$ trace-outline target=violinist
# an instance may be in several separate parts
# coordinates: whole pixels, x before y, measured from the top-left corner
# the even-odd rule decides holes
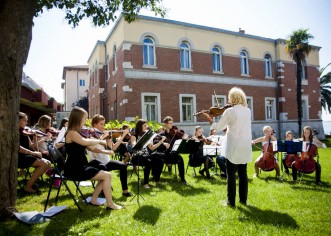
[[[191,163],[194,163],[195,166],[199,166],[204,163],[204,168],[199,171],[199,172],[203,177],[206,174],[207,179],[211,179],[210,173],[209,172],[209,168],[213,167],[214,163],[212,159],[208,156],[204,156],[203,151],[203,147],[206,143],[206,139],[203,135],[203,128],[200,126],[196,126],[195,129],[195,133],[193,137],[192,136],[188,142],[189,149],[191,150],[190,156],[191,154]],[[199,145],[193,144],[192,140],[193,141]]]
[[[115,160],[111,160],[110,157],[114,155],[114,151],[118,148],[124,138],[128,134],[129,130],[124,130],[123,134],[120,137],[115,144],[110,140],[108,140],[108,146],[112,146],[112,150],[106,150],[104,146],[100,145],[101,144],[96,145],[92,151],[88,150],[88,155],[91,161],[88,163],[92,166],[98,169],[106,171],[119,170],[120,172],[120,179],[122,187],[122,195],[126,197],[133,196],[128,190],[127,179],[127,165],[121,161]],[[93,138],[102,140],[104,135],[103,131],[106,129],[104,127],[105,123],[105,119],[102,115],[98,115],[98,114],[93,116],[91,124],[95,132],[95,134]]]
[[[84,138],[80,133],[80,131],[84,125],[89,114],[82,108],[78,107],[74,107],[70,113],[67,132],[65,138],[65,144],[67,155],[67,161],[65,162],[64,175],[76,181],[80,181],[89,180],[98,181],[89,204],[96,206],[101,206],[97,199],[102,190],[105,196],[107,204],[106,210],[117,210],[122,209],[122,207],[114,203],[112,198],[111,179],[111,174],[106,171],[98,169],[90,165],[85,154],[86,152],[86,148],[89,148],[89,150],[93,151],[95,145],[100,144],[105,146],[107,145],[106,140],[92,139],[88,138]]]
[[[44,158],[49,159],[48,155],[49,155],[48,151],[47,142],[48,140],[52,140],[53,136],[51,132],[47,132],[51,129],[51,117],[47,115],[42,115],[39,119],[37,125],[39,127],[39,131],[46,135],[44,135],[40,137],[38,137],[38,142],[36,148],[37,150],[42,152]]]
[[[272,147],[271,141],[277,141],[277,139],[275,138],[273,129],[269,126],[264,126],[263,129],[264,136],[258,138],[252,141],[252,144],[261,143],[264,149],[261,153],[261,155],[256,159],[254,167],[255,167],[255,173],[252,178],[258,177],[259,169],[259,164],[262,159],[267,155],[271,155],[274,159],[272,163],[274,165],[269,167],[276,170],[276,178],[281,181],[283,179],[280,175],[280,170],[278,162],[273,152]]]
[[[33,144],[28,134],[24,133],[24,129],[28,122],[28,118],[26,114],[22,112],[19,112],[19,127],[20,143],[18,161],[18,168],[27,168],[31,166],[35,168],[35,169],[31,177],[27,183],[24,187],[24,191],[28,193],[35,193],[39,191],[34,188],[35,181],[41,176],[49,169],[51,165],[50,161],[46,160],[47,159],[42,158],[42,152],[33,151]]]
[[[130,151],[131,149],[132,151],[130,142],[131,138],[130,129],[129,125],[124,124],[122,127],[123,132],[124,131],[128,131],[128,132],[125,137],[124,137],[119,145],[117,150],[121,157],[125,157],[124,158],[123,162],[127,164],[130,160],[131,159],[131,155]]]
[[[160,180],[160,176],[162,171],[164,162],[161,154],[157,152],[153,152],[155,150],[161,145],[165,139],[163,136],[157,143],[150,142],[146,148],[140,151],[142,152],[132,156],[132,164],[138,166],[144,166],[144,188],[148,189],[150,188],[149,183],[149,179],[150,171],[152,170],[153,177],[154,181],[158,184]],[[133,148],[139,139],[143,136],[146,131],[147,131],[148,127],[147,120],[139,119],[136,123],[135,130],[135,134],[131,136],[131,142]]]
[[[314,134],[313,129],[309,126],[304,126],[301,141],[306,142],[306,145],[303,149],[301,154],[301,158],[296,161],[295,160],[292,164],[292,172],[293,182],[295,183],[297,179],[297,172],[300,171],[306,173],[311,173],[315,170],[316,171],[315,176],[315,180],[316,184],[321,185],[322,185],[321,180],[321,166],[318,161],[317,163],[314,159],[314,158],[317,154],[317,148],[319,147],[326,148],[326,145],[319,140],[318,139]]]
[[[212,117],[207,113],[203,113],[203,114],[211,125],[211,128],[220,131],[227,128],[226,145],[222,145],[222,149],[225,149],[227,180],[227,199],[226,206],[235,207],[236,189],[236,173],[238,170],[239,184],[239,195],[240,203],[246,205],[248,193],[247,163],[252,160],[252,151],[251,142],[252,138],[251,129],[251,112],[249,108],[247,108],[246,96],[243,90],[237,87],[233,87],[228,94],[228,101],[231,106],[225,110],[217,123],[213,121]]]
[[[184,161],[182,157],[179,153],[171,151],[174,144],[176,140],[181,139],[187,139],[188,135],[184,134],[184,132],[183,131],[179,131],[177,127],[174,126],[174,122],[172,117],[168,116],[166,116],[163,120],[165,128],[165,130],[159,134],[161,137],[165,137],[165,141],[162,145],[162,149],[157,150],[165,154],[163,156],[165,164],[168,164],[169,171],[171,172],[171,164],[177,164],[178,166],[179,175],[182,183],[187,186],[187,183],[185,179],[184,162]]]

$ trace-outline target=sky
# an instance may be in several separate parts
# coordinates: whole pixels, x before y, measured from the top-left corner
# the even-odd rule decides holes
[[[233,31],[237,32],[240,28],[245,30],[246,34],[250,34],[275,39],[281,38],[286,39],[294,31],[301,28],[309,30],[314,37],[309,44],[321,47],[320,52],[320,66],[324,67],[331,62],[331,35],[330,30],[331,16],[330,12],[331,6],[331,1],[327,0],[163,0],[162,4],[167,10],[166,19],[174,20]],[[64,11],[52,9],[35,18],[34,23],[31,46],[26,64],[23,69],[25,73],[41,86],[48,95],[63,103],[63,91],[61,87],[63,70],[63,66],[82,65],[87,65],[87,61],[98,39],[104,41],[112,28],[113,23],[106,27],[94,27],[88,19],[82,21],[78,27],[73,28],[66,23]],[[144,10],[139,14],[154,16],[150,11]],[[331,65],[325,71],[331,71]]]

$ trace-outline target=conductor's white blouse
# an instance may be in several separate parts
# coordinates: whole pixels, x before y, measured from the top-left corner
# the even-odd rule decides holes
[[[251,140],[252,142],[251,125],[251,113],[250,109],[241,105],[236,105],[232,107],[227,109],[226,109],[220,119],[217,123],[215,122],[211,125],[211,129],[216,129],[218,132],[226,128],[227,128],[225,147],[223,145],[221,149],[225,149],[225,156],[231,163],[236,164],[246,164],[252,160],[252,147]]]

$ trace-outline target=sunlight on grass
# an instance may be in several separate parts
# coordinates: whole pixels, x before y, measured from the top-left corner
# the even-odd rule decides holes
[[[249,187],[248,206],[239,205],[237,196],[237,207],[233,209],[222,206],[226,199],[226,180],[215,175],[213,180],[208,180],[201,176],[192,176],[193,169],[189,168],[186,177],[189,185],[185,186],[180,181],[175,179],[174,169],[172,175],[164,171],[161,177],[162,184],[156,186],[153,181],[149,190],[142,188],[139,198],[140,208],[137,202],[137,195],[134,199],[122,197],[118,171],[112,172],[113,176],[114,198],[115,202],[124,205],[126,209],[118,211],[106,211],[104,206],[100,207],[86,206],[80,199],[79,203],[84,212],[79,212],[65,188],[61,188],[58,205],[69,205],[69,208],[55,216],[48,222],[41,224],[30,226],[15,220],[11,221],[0,222],[0,235],[177,235],[219,235],[223,234],[232,235],[331,235],[331,214],[330,193],[331,161],[330,163],[331,148],[319,150],[322,169],[322,178],[323,186],[315,186],[315,173],[303,176],[301,183],[291,184],[291,176],[284,176],[284,181],[280,182],[275,179],[275,172],[262,172],[260,178],[252,179],[254,171],[253,162],[248,164]],[[41,184],[42,195],[25,195],[18,189],[17,209],[22,212],[36,210],[41,212],[43,210],[49,184],[44,176],[45,182]],[[137,192],[137,176],[133,175],[128,180],[130,189],[135,195]],[[92,187],[81,187],[86,197],[91,195]],[[50,205],[54,204],[56,191],[52,191]],[[254,151],[254,160],[259,155],[259,151]],[[325,143],[331,147],[330,139]],[[188,159],[187,155],[183,155],[186,163]],[[73,186],[70,182],[70,187],[75,191]],[[129,167],[129,177],[132,171]]]

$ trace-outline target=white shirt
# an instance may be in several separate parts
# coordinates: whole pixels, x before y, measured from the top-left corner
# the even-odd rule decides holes
[[[55,141],[54,140],[54,145],[60,142],[65,142],[65,133],[67,129],[66,127],[62,127]]]
[[[110,156],[108,154],[100,153],[90,152],[92,151],[87,150],[89,158],[90,158],[90,161],[95,160],[99,161],[100,162],[105,165],[110,161]],[[105,147],[103,145],[99,144],[98,143],[95,147],[101,150],[105,150]]]
[[[225,148],[225,156],[231,163],[236,164],[246,164],[252,160],[252,147],[251,140],[252,142],[251,125],[251,113],[250,109],[241,105],[236,105],[231,108],[226,109],[219,121],[212,124],[211,129],[216,129],[214,130],[220,131],[227,128],[225,144],[223,140],[222,150]]]

